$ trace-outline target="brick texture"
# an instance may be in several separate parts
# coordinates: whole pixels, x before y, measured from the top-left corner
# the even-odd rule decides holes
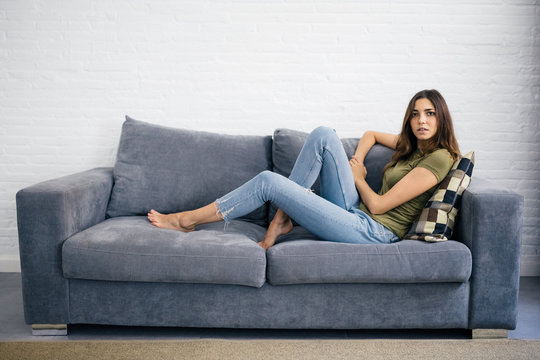
[[[380,1],[258,0],[244,1],[208,0],[103,1],[91,0],[0,0],[0,237],[0,271],[18,271],[18,247],[14,193],[29,184],[98,166],[113,166],[123,114],[158,124],[226,133],[269,134],[278,126],[308,131],[319,125],[333,126],[341,136],[359,136],[368,129],[398,133],[407,102],[416,91],[426,88],[438,88],[449,102],[462,152],[475,149],[477,161],[474,175],[488,178],[525,196],[525,208],[522,255],[522,275],[540,275],[540,142],[540,7],[537,0]]]

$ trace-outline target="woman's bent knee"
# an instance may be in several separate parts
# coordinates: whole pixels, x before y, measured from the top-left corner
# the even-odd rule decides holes
[[[308,137],[305,144],[316,144],[323,147],[329,144],[341,143],[341,142],[335,130],[331,128],[323,126],[320,126],[313,130]]]
[[[324,126],[320,126],[316,128],[311,132],[310,136],[321,138],[326,138],[326,137],[335,135],[336,133],[334,129]]]
[[[269,170],[265,170],[261,172],[255,177],[259,180],[265,183],[273,182],[277,180],[276,179],[282,178],[283,176]]]

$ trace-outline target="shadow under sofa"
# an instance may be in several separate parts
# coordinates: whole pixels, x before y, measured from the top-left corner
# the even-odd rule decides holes
[[[516,326],[523,197],[475,176],[464,194],[452,240],[438,243],[408,240],[382,245],[362,245],[322,241],[298,226],[266,252],[258,245],[275,210],[268,204],[241,219],[230,222],[202,225],[195,232],[187,233],[153,227],[143,215],[151,208],[165,212],[189,210],[207,204],[266,169],[288,176],[307,134],[289,129],[277,129],[272,136],[235,136],[169,128],[127,118],[123,126],[115,168],[98,168],[37,184],[21,190],[17,195],[18,222],[25,319],[38,334],[66,334],[68,324],[99,324],[145,326],[301,329],[472,329],[476,336],[503,336]],[[382,169],[393,153],[390,149],[376,144],[367,155],[368,182],[375,191],[380,188]],[[358,139],[342,139],[347,155],[354,153]]]

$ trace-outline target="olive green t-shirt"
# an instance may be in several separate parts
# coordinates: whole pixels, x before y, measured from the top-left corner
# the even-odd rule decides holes
[[[385,171],[382,182],[382,186],[379,195],[383,195],[413,169],[417,167],[425,168],[432,172],[437,178],[437,184],[427,191],[420,195],[383,214],[377,215],[372,214],[364,204],[360,204],[360,209],[366,213],[375,220],[401,238],[404,237],[412,224],[416,219],[427,202],[434,192],[437,186],[445,177],[451,168],[454,162],[450,153],[445,149],[439,149],[424,156],[421,155],[419,149],[414,153],[409,160],[400,161],[395,165]]]

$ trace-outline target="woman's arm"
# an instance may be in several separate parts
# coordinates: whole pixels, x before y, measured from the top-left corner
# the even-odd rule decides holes
[[[371,131],[367,131],[362,137],[359,142],[356,150],[354,156],[357,159],[361,162],[363,162],[368,152],[374,144],[378,143],[388,147],[392,149],[396,149],[398,139],[398,135],[386,133]]]
[[[438,181],[436,176],[428,169],[421,167],[417,167],[412,170],[405,176],[387,192],[383,195],[379,195],[371,189],[365,180],[367,172],[363,164],[356,159],[354,157],[351,161],[351,169],[352,169],[356,187],[364,204],[368,207],[369,211],[373,214],[383,214],[392,209],[420,195],[436,185]]]
[[[356,187],[364,204],[366,205],[372,214],[383,214],[392,209],[422,194],[437,184],[437,177],[430,170],[420,167],[413,169],[387,192],[383,195],[379,195],[371,189],[365,180],[367,173],[363,162],[368,152],[374,144],[378,143],[396,150],[398,135],[380,132],[368,131],[364,135],[360,140],[355,153],[350,162]]]

